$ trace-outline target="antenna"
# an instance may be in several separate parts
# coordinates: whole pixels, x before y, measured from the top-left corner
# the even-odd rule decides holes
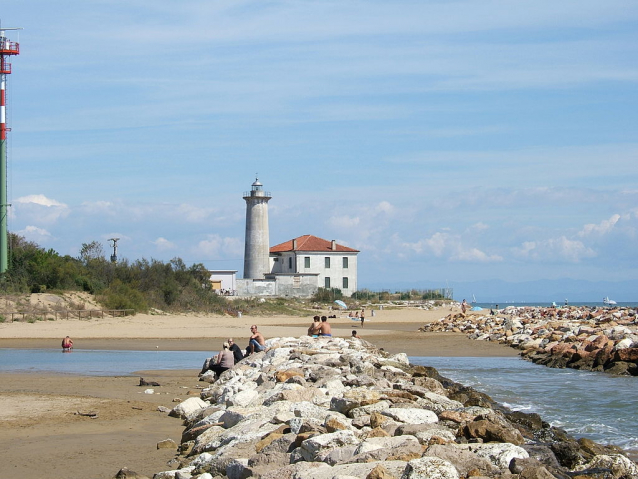
[[[11,64],[8,60],[11,56],[19,54],[19,43],[9,41],[5,35],[6,31],[20,30],[23,28],[4,28],[0,26],[0,274],[5,273],[8,268],[8,236],[7,229],[8,209],[9,205],[7,201],[7,132],[11,130],[6,125],[6,87],[7,75],[11,73]]]
[[[112,242],[113,252],[113,253],[110,258],[112,263],[116,263],[117,261],[117,241],[121,238],[112,238],[107,241]]]

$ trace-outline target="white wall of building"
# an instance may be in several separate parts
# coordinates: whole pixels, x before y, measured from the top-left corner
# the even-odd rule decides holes
[[[236,291],[236,275],[237,271],[227,270],[208,270],[211,274],[209,280],[212,282],[221,281],[221,289],[232,292]]]
[[[279,253],[271,256],[271,273],[312,273],[319,274],[318,287],[339,288],[345,296],[350,296],[357,291],[357,253],[343,252],[317,252],[292,251]],[[325,259],[329,257],[329,267]],[[325,278],[329,278],[329,285],[328,285]]]

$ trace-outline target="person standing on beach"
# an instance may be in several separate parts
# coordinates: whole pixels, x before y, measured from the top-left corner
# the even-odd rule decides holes
[[[233,338],[228,338],[227,343],[229,344],[229,348],[232,353],[233,353],[234,357],[234,362],[235,364],[242,360],[244,356],[239,346],[237,346],[234,342]]]
[[[361,327],[363,328],[364,327],[365,315],[365,311],[366,310],[362,309],[360,316]]]
[[[265,339],[263,335],[258,331],[256,325],[250,326],[251,334],[249,341],[249,345],[247,349],[247,354],[253,354],[255,351],[260,352],[265,350]]]
[[[461,306],[462,314],[465,316],[467,309],[467,303],[465,299],[462,300]]]
[[[62,341],[62,346],[63,350],[71,350],[73,347],[73,342],[69,336],[67,335]]]
[[[327,320],[327,316],[322,316],[321,319],[321,324],[319,330],[319,336],[322,337],[330,337],[332,336],[331,331],[331,326]]]
[[[318,315],[314,316],[313,321],[308,329],[308,336],[314,337],[318,337],[319,333],[320,325],[320,318]]]

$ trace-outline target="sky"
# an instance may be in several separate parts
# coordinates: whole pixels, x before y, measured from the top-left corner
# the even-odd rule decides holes
[[[638,4],[634,1],[550,0],[518,1],[313,1],[121,0],[65,1],[25,0],[3,3],[1,26],[24,28],[6,35],[21,44],[8,83],[10,230],[64,255],[78,256],[82,244],[99,240],[109,252],[108,238],[117,237],[120,258],[169,260],[175,257],[213,269],[234,269],[242,276],[246,205],[242,197],[257,176],[272,196],[269,205],[271,246],[308,233],[359,249],[359,287],[482,281],[520,282],[564,279],[619,282],[638,286]]]

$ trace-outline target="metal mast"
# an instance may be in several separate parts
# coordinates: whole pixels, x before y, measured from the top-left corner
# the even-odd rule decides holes
[[[116,263],[117,261],[117,241],[121,238],[112,238],[107,241],[112,242],[113,253],[110,258],[112,263]]]
[[[19,54],[19,44],[8,40],[5,35],[6,30],[18,30],[22,28],[4,28],[0,27],[0,274],[5,273],[8,267],[8,240],[7,221],[8,217],[7,188],[8,179],[7,176],[7,147],[6,142],[8,129],[6,125],[6,83],[7,75],[11,73],[11,64],[8,60],[10,56]]]

